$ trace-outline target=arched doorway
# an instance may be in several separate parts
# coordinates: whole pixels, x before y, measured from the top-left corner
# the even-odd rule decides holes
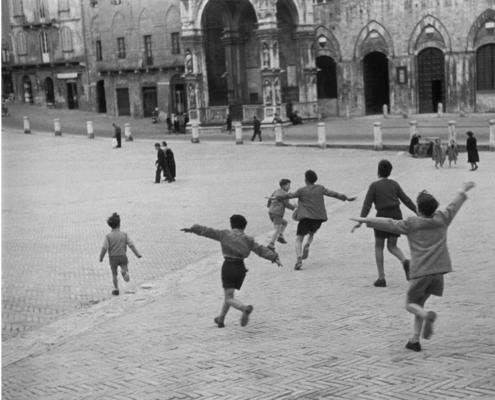
[[[47,77],[44,82],[45,96],[47,106],[48,105],[53,106],[55,102],[54,91],[54,87],[53,80],[49,77]]]
[[[383,107],[384,104],[389,105],[389,79],[388,60],[385,54],[378,52],[371,52],[364,57],[363,62],[364,91],[365,99],[365,110],[366,114],[378,114],[382,113]]]
[[[419,113],[433,113],[438,111],[438,103],[445,104],[445,83],[444,54],[439,48],[426,48],[419,53],[417,57],[418,77],[418,87],[419,109]]]
[[[476,50],[476,71],[477,91],[489,90],[491,91],[495,90],[495,43],[491,43],[480,47]]]
[[[317,75],[317,95],[318,99],[332,99],[337,98],[337,77],[336,64],[333,58],[326,56],[320,56],[316,58],[316,66],[318,70]]]
[[[33,103],[32,84],[30,79],[28,76],[24,76],[22,80],[23,86],[23,99],[24,103],[28,103],[32,104]]]
[[[107,109],[106,108],[106,97],[105,93],[104,80],[99,80],[97,83],[96,89],[97,93],[96,92],[97,100],[97,112],[100,113],[106,113]]]
[[[254,9],[248,0],[241,0],[234,2],[226,2],[222,0],[210,0],[203,11],[201,24],[204,36],[204,49],[207,72],[209,104],[211,106],[229,105],[233,106],[249,103],[251,99],[255,103],[260,96],[259,79],[255,74],[259,65],[259,59],[257,47],[258,43],[255,33],[257,19]]]

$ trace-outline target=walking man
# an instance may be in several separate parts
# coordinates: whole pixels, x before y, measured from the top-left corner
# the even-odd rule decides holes
[[[253,126],[254,132],[251,141],[255,141],[254,140],[258,135],[260,143],[262,141],[261,132],[261,126],[260,122],[255,115],[253,118]]]

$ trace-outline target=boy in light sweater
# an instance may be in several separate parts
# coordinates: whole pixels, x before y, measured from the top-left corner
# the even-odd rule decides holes
[[[275,242],[277,241],[283,244],[287,243],[283,235],[283,233],[289,223],[284,219],[285,207],[294,210],[296,205],[291,204],[289,200],[280,200],[276,199],[276,196],[289,193],[291,181],[285,178],[280,180],[279,185],[281,187],[273,192],[267,203],[269,217],[274,225],[274,233],[268,247],[273,250],[275,249]]]
[[[369,227],[399,234],[407,235],[411,253],[410,272],[410,283],[406,298],[406,310],[415,315],[413,337],[406,343],[406,348],[416,351],[421,351],[420,338],[421,330],[424,339],[429,339],[433,333],[433,324],[437,316],[434,311],[426,311],[423,306],[430,295],[442,296],[444,285],[443,275],[452,271],[451,261],[447,246],[447,229],[460,208],[467,198],[466,193],[475,186],[475,182],[468,182],[463,184],[459,192],[446,208],[445,210],[437,211],[439,203],[432,195],[425,191],[420,192],[417,199],[418,216],[413,216],[403,220],[394,220],[390,218],[350,218],[354,221],[364,223]]]
[[[124,281],[128,282],[130,279],[128,268],[128,259],[126,253],[127,246],[131,249],[138,258],[141,258],[141,255],[132,242],[127,233],[120,231],[120,216],[116,213],[114,213],[108,218],[107,223],[112,229],[112,231],[106,235],[101,250],[99,259],[101,263],[107,251],[109,256],[109,261],[111,269],[114,288],[111,295],[119,295],[118,278],[118,267],[120,266]]]

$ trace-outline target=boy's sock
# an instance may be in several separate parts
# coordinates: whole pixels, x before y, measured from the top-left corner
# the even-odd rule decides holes
[[[302,259],[307,259],[309,255],[309,253],[310,243],[306,243],[303,248]]]
[[[432,311],[427,312],[427,313],[423,323],[423,335],[422,335],[424,339],[430,339],[430,338],[433,334],[433,324],[437,317],[436,313]]]
[[[241,318],[240,325],[243,327],[247,325],[249,321],[249,317],[253,310],[253,306],[249,304],[243,312]]]

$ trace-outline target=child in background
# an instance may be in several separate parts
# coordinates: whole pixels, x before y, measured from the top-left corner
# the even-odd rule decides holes
[[[269,244],[268,243],[268,248],[275,250],[275,241],[285,244],[287,243],[283,235],[283,233],[288,223],[284,218],[285,208],[293,210],[297,207],[290,203],[288,199],[284,200],[277,200],[276,196],[289,193],[291,181],[288,179],[281,179],[279,183],[280,188],[274,191],[268,200],[267,207],[269,207],[269,216],[271,221],[273,222],[275,231]]]
[[[138,258],[142,257],[127,234],[127,233],[120,231],[120,216],[116,213],[114,213],[108,218],[107,223],[112,229],[112,231],[106,235],[103,244],[100,254],[100,263],[108,250],[109,260],[111,269],[114,288],[111,295],[119,295],[118,278],[118,267],[120,266],[124,281],[129,282],[130,278],[128,268],[128,259],[126,253],[127,246],[131,249]]]
[[[444,285],[443,275],[452,271],[452,265],[447,246],[447,229],[460,208],[467,198],[466,193],[475,186],[475,182],[468,182],[463,184],[459,192],[445,209],[441,211],[437,211],[439,203],[432,195],[425,191],[420,192],[417,199],[418,216],[409,217],[405,220],[394,220],[390,218],[351,218],[351,220],[364,223],[369,227],[399,234],[407,235],[411,253],[410,274],[410,281],[406,299],[406,310],[415,315],[413,337],[406,343],[406,348],[417,352],[421,351],[420,338],[421,331],[424,339],[429,339],[433,333],[433,324],[437,317],[435,311],[426,311],[423,306],[430,295],[442,296]]]
[[[435,162],[435,168],[442,167],[445,161],[445,153],[441,143],[441,141],[438,137],[434,142],[432,150],[432,158]]]
[[[458,147],[456,141],[453,139],[451,139],[447,148],[447,156],[449,163],[449,167],[451,167],[451,165],[452,161],[453,161],[455,165],[457,160],[458,154]]]
[[[231,215],[230,220],[231,230],[219,230],[195,224],[190,228],[183,228],[181,231],[207,237],[214,240],[220,241],[222,251],[224,258],[221,275],[225,298],[220,315],[213,320],[219,328],[223,328],[226,315],[231,306],[242,312],[240,324],[245,327],[248,323],[249,317],[253,310],[253,305],[245,305],[234,297],[235,289],[240,290],[244,280],[247,270],[244,264],[244,258],[247,258],[252,251],[259,256],[276,263],[281,266],[278,255],[275,251],[259,244],[251,237],[245,234],[244,230],[247,224],[245,217],[241,215]]]

